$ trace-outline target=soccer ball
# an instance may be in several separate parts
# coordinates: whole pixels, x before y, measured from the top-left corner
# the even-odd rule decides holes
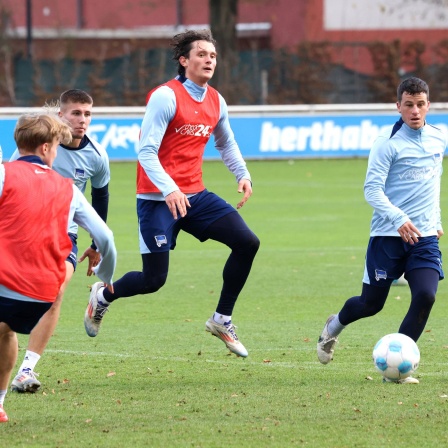
[[[417,344],[409,337],[403,334],[397,333],[393,333],[384,336],[378,341],[373,350],[373,360],[376,370],[384,377],[393,381],[396,381],[407,377],[414,373],[419,366],[420,354]]]

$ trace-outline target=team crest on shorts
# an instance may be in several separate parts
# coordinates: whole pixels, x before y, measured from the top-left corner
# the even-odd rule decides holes
[[[165,235],[157,235],[153,238],[155,238],[156,243],[158,247],[160,247],[167,244],[167,239]]]
[[[375,269],[375,277],[376,281],[379,281],[381,279],[387,279],[387,272],[384,270]]]

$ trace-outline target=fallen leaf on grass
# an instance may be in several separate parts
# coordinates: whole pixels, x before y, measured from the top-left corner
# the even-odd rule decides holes
[[[271,363],[271,360],[267,359],[265,359],[264,358],[263,363]]]
[[[370,376],[366,376],[365,379],[370,381],[374,379]]]
[[[111,377],[116,375],[116,372],[110,371],[112,372],[110,372],[106,375],[107,377]]]
[[[91,423],[92,421],[92,419],[89,419],[85,420],[85,423]]]

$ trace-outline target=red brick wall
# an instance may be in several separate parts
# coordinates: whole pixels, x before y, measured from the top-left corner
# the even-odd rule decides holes
[[[391,41],[398,38],[404,41],[421,40],[429,45],[448,37],[447,30],[394,30],[368,31],[324,31],[323,26],[323,0],[239,0],[239,23],[268,22],[272,24],[271,43],[273,48],[294,46],[302,40],[319,41],[323,40],[347,42],[368,42],[374,40]],[[92,29],[134,28],[152,26],[175,25],[177,18],[176,0],[83,0],[85,28]],[[33,27],[38,28],[53,27],[58,28],[77,27],[77,0],[32,0]],[[207,24],[209,20],[208,0],[182,0],[183,24],[187,25]],[[26,27],[26,0],[0,0],[0,4],[11,10],[13,14],[12,26]]]
[[[269,22],[272,26],[269,40],[259,41],[259,46],[268,45],[271,49],[286,48],[292,49],[304,40],[313,41],[326,41],[346,44],[332,50],[332,60],[360,73],[371,73],[373,68],[369,52],[365,45],[361,46],[351,44],[368,43],[374,41],[389,43],[398,38],[405,44],[419,39],[427,46],[421,60],[426,64],[437,62],[437,56],[433,47],[442,40],[448,38],[447,30],[431,30],[327,31],[323,29],[323,0],[239,0],[238,23]],[[177,0],[83,0],[84,14],[84,29],[100,29],[135,28],[152,26],[175,25],[177,20]],[[132,49],[159,46],[167,47],[167,40],[151,40],[139,39],[95,41],[83,39],[63,42],[57,41],[39,41],[35,38],[34,53],[35,58],[48,57],[56,58],[67,51],[74,57],[96,58],[100,54],[104,57],[112,57],[128,53]],[[77,0],[32,0],[33,29],[46,28],[77,28]],[[209,20],[209,0],[182,0],[182,24],[187,25],[207,25]],[[0,4],[12,10],[12,26],[17,27],[26,27],[25,0],[0,0]],[[25,49],[26,45],[23,39],[14,42],[15,49]]]

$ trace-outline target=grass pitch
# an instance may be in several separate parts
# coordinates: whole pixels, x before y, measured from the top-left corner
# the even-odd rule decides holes
[[[262,242],[248,281],[234,311],[233,320],[239,326],[238,334],[250,353],[247,360],[229,355],[223,343],[204,331],[206,320],[216,307],[220,290],[222,269],[229,249],[214,242],[200,243],[187,234],[181,234],[176,250],[172,252],[167,284],[153,295],[119,299],[112,305],[96,338],[88,338],[82,325],[91,279],[85,276],[86,266],[81,263],[67,290],[59,325],[37,368],[43,387],[35,396],[8,393],[5,404],[11,422],[0,425],[1,446],[14,447],[327,447],[418,446],[437,447],[448,445],[446,423],[448,415],[447,344],[446,322],[448,294],[446,280],[440,283],[438,297],[424,334],[420,339],[421,363],[418,371],[419,385],[382,384],[370,358],[373,346],[382,335],[396,331],[410,303],[408,287],[393,287],[384,311],[374,317],[354,323],[342,333],[333,362],[325,367],[316,360],[316,341],[329,314],[338,311],[346,299],[360,292],[365,250],[368,239],[371,210],[362,197],[367,160],[312,160],[248,162],[254,185],[254,194],[240,212]],[[119,254],[116,279],[129,270],[140,270],[135,207],[135,164],[113,163],[109,225],[113,229]],[[236,206],[239,197],[233,177],[219,161],[204,164],[206,186]],[[448,207],[447,176],[442,189],[442,211]],[[28,337],[20,336],[19,363],[22,359]],[[80,231],[80,252],[88,245],[88,236]],[[441,239],[442,252],[447,253],[447,240]]]

